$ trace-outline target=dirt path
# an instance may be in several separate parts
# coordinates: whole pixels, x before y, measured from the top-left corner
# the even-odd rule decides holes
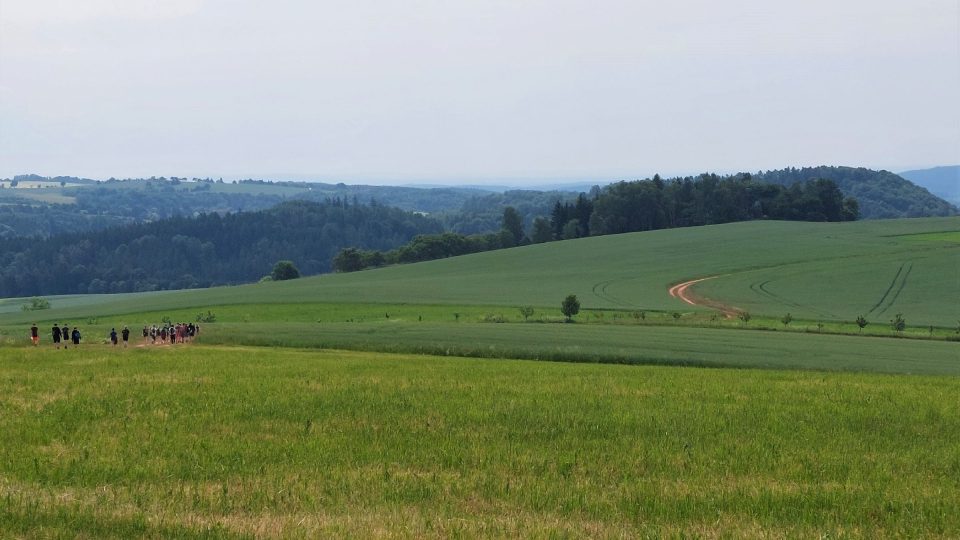
[[[695,294],[692,290],[692,285],[704,281],[716,278],[721,276],[710,276],[677,284],[669,288],[668,292],[673,297],[677,298],[690,305],[708,307],[720,311],[727,319],[736,317],[741,312],[735,307],[726,305],[716,301]]]

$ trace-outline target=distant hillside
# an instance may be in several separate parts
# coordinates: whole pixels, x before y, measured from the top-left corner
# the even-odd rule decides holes
[[[758,173],[755,177],[766,182],[782,185],[790,185],[801,181],[818,178],[826,178],[834,181],[845,195],[854,197],[859,201],[861,217],[867,219],[880,219],[910,217],[935,217],[956,215],[958,211],[957,207],[892,172],[859,168],[832,166],[820,166],[807,168],[789,168]]]
[[[932,193],[956,205],[960,205],[960,164],[951,166],[944,166],[927,169],[900,172],[900,176],[928,190]]]
[[[224,215],[208,214],[190,218],[180,217],[142,224],[110,228],[95,232],[61,235],[44,239],[18,238],[0,239],[0,297],[87,293],[109,293],[191,288],[256,281],[270,272],[276,260],[291,259],[304,275],[327,272],[334,254],[345,246],[361,246],[367,249],[393,249],[417,235],[441,232],[442,226],[434,219],[384,206],[355,204],[337,199],[325,204],[303,201],[287,201],[268,211]]]
[[[99,181],[69,177],[44,177],[37,175],[21,175],[12,179],[0,180],[0,237],[43,236],[99,230],[111,226],[150,222],[177,216],[189,217],[203,213],[232,213],[265,210],[287,200],[306,200],[320,202],[337,199],[363,204],[374,202],[410,211],[431,214],[455,211],[473,197],[490,193],[482,190],[453,187],[426,189],[403,187],[247,180],[228,182],[206,178],[155,178]]]

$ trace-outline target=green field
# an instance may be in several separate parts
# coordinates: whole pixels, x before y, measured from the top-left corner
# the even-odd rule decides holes
[[[753,222],[598,237],[544,244],[348,274],[324,275],[286,282],[174,292],[63,297],[52,298],[54,309],[42,315],[49,320],[234,304],[287,303],[381,303],[511,307],[525,304],[553,309],[566,294],[577,294],[585,308],[666,311],[709,311],[684,304],[666,292],[671,284],[702,277],[721,276],[694,286],[698,293],[758,315],[781,316],[787,312],[805,320],[852,320],[861,313],[874,323],[886,323],[896,313],[903,313],[909,324],[953,327],[960,315],[960,244],[951,240],[960,229],[960,217],[833,223]],[[20,300],[0,302],[0,324],[29,322],[36,315],[19,313]],[[935,233],[925,241],[917,241],[925,233]]]
[[[960,407],[957,378],[715,369],[700,369],[478,360],[333,351],[200,346],[114,350],[100,346],[70,351],[8,347],[0,362],[0,530],[14,537],[345,537],[554,536],[851,537],[957,537],[960,528]]]
[[[831,224],[759,222],[582,239],[369,271],[208,290],[51,297],[52,309],[24,313],[21,298],[0,301],[0,537],[185,538],[314,537],[959,537],[960,533],[960,312],[960,218]],[[142,344],[139,328],[165,320],[191,321],[211,316],[195,343],[171,347]],[[693,287],[698,295],[752,312],[749,323],[682,302],[666,292],[676,282],[718,275]],[[54,351],[47,333],[52,321],[82,328],[84,345]],[[584,308],[572,324],[564,324],[558,304],[570,292],[579,295]],[[108,330],[127,325],[134,331],[130,349],[105,345]],[[44,346],[28,347],[27,326],[38,321]],[[902,312],[909,327],[896,334],[886,321]],[[863,334],[852,321],[860,313],[871,319]],[[788,310],[796,318],[787,326],[779,321]],[[516,308],[535,307],[527,321]]]

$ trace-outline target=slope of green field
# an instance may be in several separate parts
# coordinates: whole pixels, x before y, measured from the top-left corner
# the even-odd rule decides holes
[[[0,302],[0,323],[24,322],[32,318],[59,319],[238,303],[309,302],[398,303],[509,306],[521,305],[554,306],[567,294],[577,294],[586,308],[673,310],[696,309],[667,294],[668,286],[690,279],[720,275],[693,288],[712,299],[759,314],[781,315],[788,311],[799,317],[848,320],[862,313],[880,321],[901,311],[912,324],[951,326],[960,316],[960,245],[950,235],[960,230],[960,218],[923,219],[837,223],[753,222],[598,237],[544,244],[348,274],[316,276],[288,282],[148,294],[53,297],[54,309],[41,314],[19,313],[20,300]],[[926,233],[938,233],[944,238],[918,241]]]
[[[0,529],[5,537],[93,538],[406,537],[802,537],[807,538],[958,537],[960,529],[960,411],[956,378],[714,369],[710,370],[454,359],[332,351],[312,352],[258,348],[192,346],[177,348],[55,350],[6,349],[0,359]]]

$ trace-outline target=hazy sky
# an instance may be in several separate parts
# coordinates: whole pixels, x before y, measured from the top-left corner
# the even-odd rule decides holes
[[[307,0],[0,0],[0,177],[28,172],[101,178],[143,176],[290,177],[353,181],[490,181],[508,179],[626,179],[661,173],[725,172],[823,164],[843,164],[895,170],[960,162],[960,2],[956,0],[806,0],[798,3],[752,0],[607,1]]]

